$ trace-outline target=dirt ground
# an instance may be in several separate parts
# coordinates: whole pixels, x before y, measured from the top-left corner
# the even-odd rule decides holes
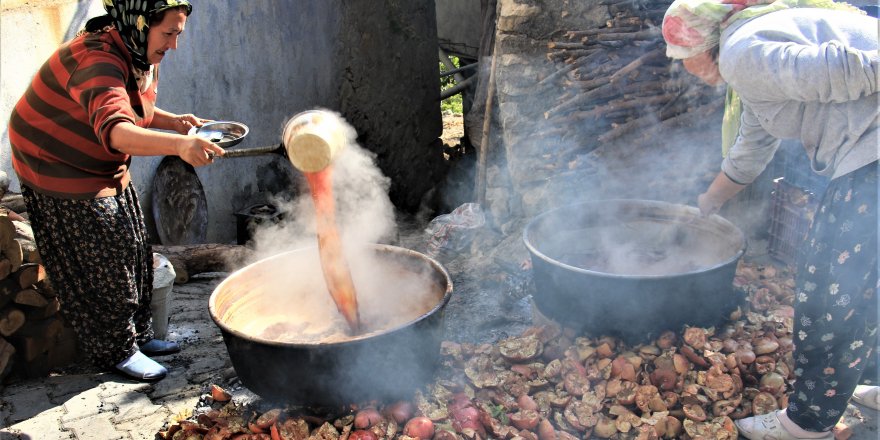
[[[464,126],[463,115],[459,114],[443,114],[443,132],[441,136],[444,145],[453,146],[453,147],[459,144],[464,134]]]

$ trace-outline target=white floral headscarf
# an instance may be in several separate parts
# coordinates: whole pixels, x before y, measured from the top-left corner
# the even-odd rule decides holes
[[[737,21],[748,19],[776,11],[792,8],[814,8],[839,9],[864,14],[860,9],[845,3],[837,3],[832,0],[675,0],[667,10],[662,25],[662,34],[667,44],[666,56],[675,59],[686,59],[713,49],[719,45],[721,31]],[[736,92],[728,86],[722,125],[722,155],[725,156],[734,143],[738,133],[742,109],[741,102]]]
[[[710,50],[719,44],[721,31],[736,21],[752,18],[775,11],[792,8],[813,8],[842,9],[864,14],[864,12],[855,7],[845,3],[838,3],[831,0],[675,0],[667,10],[662,25],[662,33],[667,45],[667,56],[676,59],[685,59]]]

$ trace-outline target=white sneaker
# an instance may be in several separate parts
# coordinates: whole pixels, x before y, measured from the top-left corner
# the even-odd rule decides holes
[[[815,433],[816,436],[802,437],[796,435],[787,430],[778,417],[783,410],[778,410],[767,414],[750,417],[734,421],[737,427],[740,435],[751,440],[804,440],[806,439],[833,440],[834,436],[832,432],[822,433]]]
[[[167,369],[163,366],[145,355],[138,351],[115,366],[116,370],[124,375],[136,380],[149,381],[155,381],[164,378],[167,374]]]

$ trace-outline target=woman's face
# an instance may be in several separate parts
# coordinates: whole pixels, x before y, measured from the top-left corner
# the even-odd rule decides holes
[[[707,51],[691,57],[683,59],[683,64],[686,70],[693,75],[696,76],[706,83],[713,86],[719,85],[725,83],[720,74],[717,61],[711,50]]]
[[[164,57],[166,52],[171,49],[176,49],[179,35],[184,31],[187,17],[184,9],[176,9],[166,12],[161,22],[150,27],[147,37],[147,58],[149,63],[153,65],[158,65]]]

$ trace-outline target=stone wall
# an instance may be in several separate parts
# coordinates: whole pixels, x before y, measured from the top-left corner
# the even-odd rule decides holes
[[[492,118],[493,133],[487,169],[487,205],[504,232],[512,232],[517,223],[509,220],[529,218],[552,207],[581,200],[617,198],[645,198],[692,204],[720,163],[720,112],[723,102],[722,91],[707,87],[664,56],[659,27],[669,0],[630,0],[499,0],[496,39],[496,106]]]

